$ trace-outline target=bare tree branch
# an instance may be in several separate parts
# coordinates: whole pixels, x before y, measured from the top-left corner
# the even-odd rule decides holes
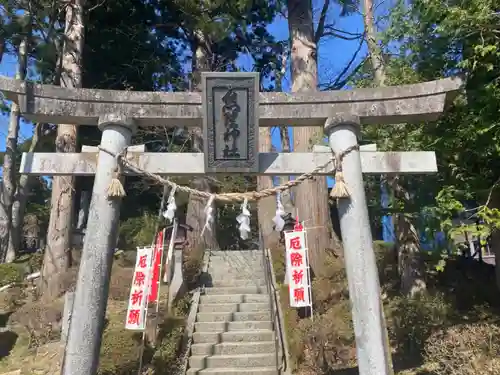
[[[325,30],[325,26],[326,18],[330,3],[331,0],[324,0],[324,3],[322,8],[320,17],[316,31],[314,37],[316,45],[324,34]]]
[[[356,59],[362,47],[364,42],[364,38],[362,38],[359,44],[357,49],[348,63],[337,77],[334,82],[322,88],[324,90],[334,90],[342,88],[349,80],[353,76],[357,73],[367,60],[368,57],[364,57],[362,61],[351,71],[347,77],[343,79],[343,76],[350,70]]]

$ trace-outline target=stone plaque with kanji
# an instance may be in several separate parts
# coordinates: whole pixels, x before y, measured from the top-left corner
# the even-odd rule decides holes
[[[203,94],[203,119],[205,168],[207,173],[241,173],[258,172],[258,139],[259,73],[226,73],[210,72],[202,74]]]

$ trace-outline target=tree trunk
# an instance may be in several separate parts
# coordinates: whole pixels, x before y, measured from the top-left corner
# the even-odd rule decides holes
[[[281,193],[281,201],[286,212],[294,213],[295,209],[294,200],[292,199],[292,195],[290,190],[286,190]],[[282,152],[287,153],[291,152],[290,139],[287,126],[281,126],[279,129],[280,133]],[[280,176],[279,179],[280,184],[284,184],[289,181],[289,176]]]
[[[9,251],[19,250],[22,242],[24,220],[27,203],[33,181],[36,177],[24,174],[26,175],[20,175],[15,196],[15,200],[12,206],[12,222],[11,233],[9,244]],[[29,150],[29,152],[34,152],[38,144],[41,134],[41,123],[36,123]]]
[[[283,92],[282,84],[284,77],[286,73],[287,63],[287,51],[284,51],[281,64],[281,71],[277,74],[276,79],[276,92]],[[280,133],[281,145],[283,153],[287,153],[291,152],[290,137],[289,138],[288,126],[280,126],[279,129]],[[293,203],[291,192],[290,190],[286,190],[281,193],[281,201],[283,205],[286,212],[293,213],[295,212],[294,201]],[[289,176],[279,176],[279,184],[284,184],[289,181]],[[271,137],[270,128],[269,130],[269,137]]]
[[[403,212],[397,214],[395,230],[396,234],[396,248],[398,259],[398,269],[400,277],[400,289],[403,295],[413,298],[417,295],[426,291],[426,287],[424,267],[423,261],[421,257],[421,247],[418,232],[408,216]],[[398,176],[394,177],[389,177],[388,181],[394,192],[394,198],[405,203],[410,202],[410,196],[408,192],[401,184]]]
[[[274,224],[272,220],[276,212],[276,196],[271,196],[258,201],[258,214],[259,230],[262,234],[263,244],[265,248],[270,248],[278,243],[279,237],[278,233],[273,228]],[[259,152],[269,152],[272,150],[271,135],[271,128],[265,127],[266,128],[261,127],[259,130]],[[273,187],[273,181],[271,176],[257,176],[257,186],[259,191],[265,189]]]
[[[401,283],[401,290],[406,296],[411,297],[426,290],[425,276],[422,261],[420,255],[420,243],[418,233],[410,219],[402,213],[397,216],[396,235],[396,244],[398,256],[398,267],[400,271]],[[387,78],[384,60],[377,41],[373,11],[373,5],[372,0],[364,0],[364,19],[367,42],[374,75],[374,81],[379,86],[385,86]],[[399,182],[399,178],[388,176],[387,180],[389,184],[393,189],[395,195],[395,199],[399,199],[405,202],[409,202],[409,194]]]
[[[4,157],[3,170],[3,177],[2,192],[0,206],[0,249],[2,256],[2,261],[8,263],[12,262],[15,258],[18,248],[14,247],[12,224],[12,210],[15,192],[16,192],[16,165],[15,161],[17,150],[17,146],[19,131],[20,117],[20,113],[18,104],[14,102],[11,105],[8,133],[6,143],[6,152]],[[32,31],[31,22],[31,16],[27,14],[28,20],[25,35],[19,46],[18,57],[18,66],[16,74],[16,79],[25,80],[27,71],[28,51]]]
[[[324,255],[325,249],[333,247],[331,240],[333,233],[329,210],[328,197],[328,191],[325,177],[316,177],[314,181],[306,181],[296,188],[295,206],[300,220],[305,222],[305,227],[313,227],[309,233],[308,240],[308,246],[312,269],[315,275],[319,276],[323,274],[325,270]],[[291,57],[292,91],[296,92],[317,90],[317,47],[315,42],[311,0],[287,0],[289,29],[292,44]],[[311,150],[313,145],[319,143],[323,138],[323,128],[301,127],[293,127],[294,152],[306,152]]]
[[[271,218],[275,217],[277,204],[276,197],[273,196],[259,200],[258,205],[258,214],[259,230],[262,234],[263,244],[264,248],[271,248],[277,244],[279,240],[279,235],[273,228],[274,224]],[[271,133],[272,128],[259,128],[259,152],[273,152]],[[280,71],[276,73],[276,92],[282,92],[282,80],[286,71],[286,53],[283,53],[282,66]],[[257,184],[258,190],[272,188],[274,184],[272,176],[257,176]],[[281,142],[283,147],[283,152],[290,152],[290,147],[288,135],[286,132],[287,126],[280,127]],[[290,205],[290,191],[285,191],[281,193],[281,200],[287,212],[293,213],[293,209]],[[285,176],[280,176],[278,180],[280,184],[286,183],[289,179]],[[283,129],[285,129],[285,135],[282,134]]]
[[[48,232],[47,245],[45,251],[42,274],[42,291],[44,299],[50,300],[59,296],[63,291],[65,285],[61,285],[60,279],[71,265],[71,240],[73,217],[74,176],[62,176],[53,178],[51,201],[51,211]],[[65,25],[65,40],[62,58],[61,87],[72,88],[80,88],[82,84],[82,60],[84,41],[84,0],[73,0],[66,6]],[[77,137],[77,126],[68,124],[60,124],[57,129],[56,148],[57,152],[67,153],[76,151]]]
[[[364,22],[366,37],[368,48],[370,55],[370,59],[372,66],[374,74],[374,80],[377,86],[385,86],[386,79],[387,77],[386,73],[385,64],[383,60],[382,53],[378,45],[375,27],[375,21],[373,11],[373,5],[372,0],[364,0]]]
[[[206,216],[204,212],[207,202],[199,199],[191,197],[188,206],[186,216],[186,223],[194,229],[188,232],[187,237],[189,249],[196,251],[201,246],[205,249],[218,249],[215,218],[217,218],[215,201],[212,205],[212,213],[214,220],[210,228],[205,230],[203,236],[201,236],[202,231],[205,224]],[[193,91],[201,91],[201,72],[210,71],[210,66],[207,54],[204,48],[205,40],[204,36],[201,31],[196,31],[194,39],[191,47],[192,51],[192,79],[191,83]],[[203,152],[203,137],[201,128],[196,128],[191,131],[194,152]],[[203,177],[195,177],[192,183],[192,187],[200,191],[213,192],[212,186],[207,178]]]

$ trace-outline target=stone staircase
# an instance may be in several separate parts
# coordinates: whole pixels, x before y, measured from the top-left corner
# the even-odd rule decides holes
[[[249,251],[212,251],[208,261],[208,271],[204,276],[205,289],[201,296],[195,324],[187,373],[189,375],[201,374],[218,375],[278,375],[275,342],[275,334],[271,320],[270,299],[266,284],[261,250],[251,250]]]

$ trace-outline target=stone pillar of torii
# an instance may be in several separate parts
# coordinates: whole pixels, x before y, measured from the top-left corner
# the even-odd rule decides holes
[[[76,289],[72,319],[76,324],[71,324],[65,353],[63,375],[96,375],[102,332],[104,326],[111,267],[119,222],[120,200],[107,198],[107,189],[114,177],[117,159],[114,155],[122,153],[130,144],[137,127],[160,126],[204,127],[204,153],[160,153],[126,152],[126,159],[147,172],[162,175],[201,175],[209,173],[239,173],[263,175],[298,175],[309,172],[328,161],[333,154],[338,155],[350,148],[340,165],[349,197],[340,199],[338,205],[356,341],[358,366],[361,375],[388,375],[389,365],[385,328],[381,307],[379,282],[363,182],[363,174],[436,173],[437,167],[434,152],[386,152],[360,151],[358,145],[361,126],[367,124],[391,124],[436,120],[463,84],[457,77],[411,85],[347,91],[330,91],[307,93],[259,93],[258,73],[204,73],[203,78],[203,91],[199,93],[140,92],[87,89],[67,89],[54,86],[28,83],[0,76],[0,89],[7,99],[17,102],[24,118],[33,122],[66,123],[81,125],[97,125],[102,131],[101,147],[106,150],[69,154],[45,153],[24,153],[20,173],[38,175],[95,175],[87,228]],[[323,126],[331,149],[326,152],[298,153],[258,153],[258,126],[284,126]],[[317,173],[321,175],[334,175],[332,164]]]

